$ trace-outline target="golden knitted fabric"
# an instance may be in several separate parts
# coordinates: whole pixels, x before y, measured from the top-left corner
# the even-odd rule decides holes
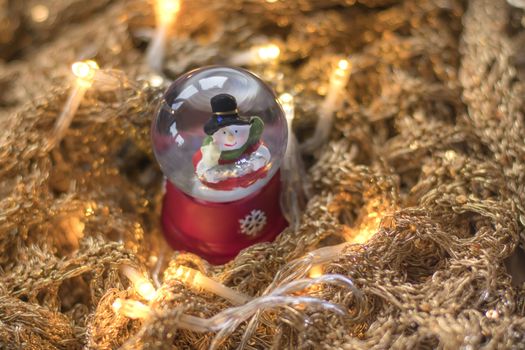
[[[278,64],[246,67],[268,79],[278,93],[291,92],[296,96],[295,130],[300,141],[311,135],[331,71],[339,58],[349,55],[353,70],[328,143],[305,160],[311,193],[298,230],[286,229],[273,243],[251,246],[226,266],[211,266],[191,254],[177,254],[166,248],[159,226],[163,177],[150,150],[149,130],[162,87],[151,87],[152,73],[145,64],[145,49],[155,22],[151,2],[140,0],[0,0],[0,301],[0,349],[117,349],[207,349],[216,333],[199,333],[178,328],[181,313],[208,318],[233,305],[214,295],[187,287],[172,277],[177,263],[190,266],[246,295],[257,296],[276,280],[294,279],[299,266],[291,262],[320,247],[353,241],[323,269],[324,273],[339,273],[353,280],[361,298],[338,286],[320,285],[302,292],[341,305],[349,312],[345,317],[299,305],[256,313],[251,323],[244,322],[220,342],[219,348],[273,349],[491,349],[522,348],[525,341],[525,236],[525,15],[517,0],[296,0],[278,1],[248,0],[184,1],[167,47],[164,74],[172,79],[192,68],[226,61],[234,52],[251,48],[263,35],[277,42],[282,51]],[[46,146],[73,82],[70,63],[90,57],[119,82],[116,86],[93,84],[60,144],[51,150]],[[111,305],[118,298],[140,299],[118,268],[125,263],[147,272],[159,283],[159,295],[152,303],[149,318],[135,321],[113,312]],[[43,22],[38,4],[49,11]]]

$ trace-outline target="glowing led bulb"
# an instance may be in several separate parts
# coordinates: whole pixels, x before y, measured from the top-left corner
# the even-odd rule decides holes
[[[333,72],[330,80],[330,84],[329,91],[327,95],[331,93],[336,94],[347,84],[350,72],[351,67],[350,62],[346,59],[341,59],[338,63],[336,68]]]
[[[178,280],[186,284],[191,285],[198,286],[200,281],[202,280],[202,278],[198,278],[202,276],[202,275],[199,271],[183,266],[178,266],[174,273],[173,277]]]
[[[129,266],[125,265],[121,267],[121,270],[126,277],[132,282],[134,288],[138,294],[142,296],[145,300],[150,301],[154,299],[157,293],[156,290],[150,281],[141,274],[135,269]]]
[[[220,296],[229,301],[233,304],[238,305],[248,302],[250,298],[229,288],[218,282],[217,282],[198,271],[184,266],[178,266],[173,275],[174,278],[189,286],[210,292]]]
[[[292,103],[293,103],[294,98],[293,97],[290,93],[284,93],[279,96],[279,100],[282,104],[284,107],[284,105],[288,105]]]
[[[112,307],[112,308],[115,313],[119,313],[122,308],[122,306],[123,304],[121,299],[119,298],[118,298],[113,302]]]
[[[156,291],[152,284],[148,281],[141,281],[136,285],[136,289],[137,291],[144,299],[149,301],[155,298],[156,294]]]
[[[283,93],[278,98],[285,113],[285,116],[287,120],[288,124],[289,131],[291,131],[291,122],[293,121],[295,112],[294,98],[291,94],[287,93]],[[292,132],[289,132],[289,137],[291,133]]]
[[[115,313],[134,319],[143,319],[148,317],[151,311],[150,307],[138,301],[132,300],[125,300],[118,298],[112,303],[112,308]]]
[[[342,59],[338,61],[336,69],[333,72],[330,79],[330,84],[327,96],[331,94],[335,94],[339,92],[339,90],[347,84],[351,69],[351,65],[348,59]]]
[[[309,271],[309,277],[312,278],[316,278],[321,276],[322,274],[323,276],[323,266],[321,265],[313,265]]]
[[[259,58],[262,62],[268,62],[276,60],[280,55],[280,49],[277,45],[273,44],[269,44],[262,46],[257,49],[257,53]]]
[[[99,68],[98,64],[92,60],[87,60],[85,61],[81,61],[73,63],[71,69],[73,73],[77,78],[77,82],[79,85],[88,87],[92,85],[94,78],[96,73]]]
[[[340,59],[338,63],[338,68],[341,70],[345,70],[349,69],[350,65],[349,61],[346,59]]]
[[[48,19],[49,15],[49,8],[43,5],[39,4],[31,8],[31,17],[33,21],[39,23],[44,22]]]
[[[157,19],[160,25],[169,25],[173,23],[176,16],[180,10],[180,0],[156,0],[156,11]]]

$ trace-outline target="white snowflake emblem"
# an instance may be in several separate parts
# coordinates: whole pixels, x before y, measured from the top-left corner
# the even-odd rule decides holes
[[[253,238],[257,236],[257,234],[261,232],[265,226],[267,221],[266,215],[263,211],[259,210],[253,210],[242,219],[239,220],[241,233]]]

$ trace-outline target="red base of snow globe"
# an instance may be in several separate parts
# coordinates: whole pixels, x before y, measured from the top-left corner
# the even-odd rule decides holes
[[[266,185],[257,192],[245,198],[236,201],[225,203],[206,202],[192,197],[179,190],[167,180],[162,212],[162,224],[165,238],[173,249],[191,252],[197,254],[213,264],[223,264],[233,259],[242,249],[257,243],[271,241],[289,225],[280,210],[280,177],[278,172]]]

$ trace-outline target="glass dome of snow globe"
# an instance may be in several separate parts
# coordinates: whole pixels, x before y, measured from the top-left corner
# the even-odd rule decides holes
[[[286,149],[287,139],[287,126],[284,113],[272,90],[258,77],[243,69],[224,66],[210,66],[191,71],[178,78],[167,90],[152,125],[152,140],[154,152],[162,170],[170,182],[187,195],[208,202],[230,202],[245,198],[263,188],[277,172]]]

